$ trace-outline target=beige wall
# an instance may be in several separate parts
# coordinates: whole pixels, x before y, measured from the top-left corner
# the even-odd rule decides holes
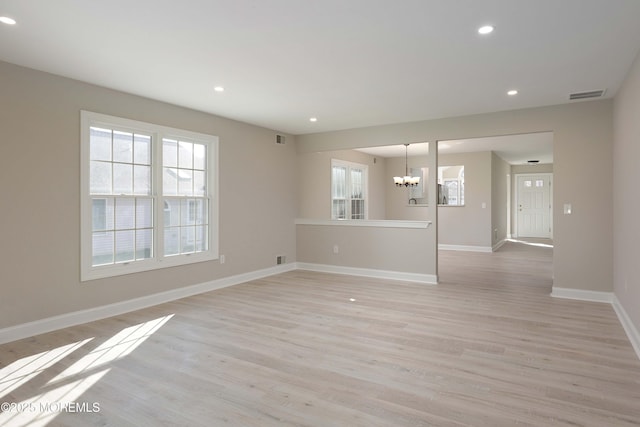
[[[508,205],[510,201],[508,185],[508,180],[510,179],[511,165],[493,152],[491,155],[491,165],[492,183],[491,197],[492,201],[491,206],[491,221],[492,225],[490,229],[492,246],[496,245],[507,238],[507,218],[509,210]]]
[[[295,138],[287,137],[287,145],[276,145],[274,131],[106,89],[0,62],[0,80],[2,87],[0,102],[0,128],[3,134],[0,149],[0,184],[2,188],[0,263],[0,328],[103,305],[274,266],[278,255],[286,255],[289,261],[295,261],[295,217],[296,213]],[[207,262],[80,283],[80,113],[82,109],[219,136],[220,253],[226,255],[226,263]]]
[[[613,175],[614,239],[614,273],[613,277],[615,294],[634,324],[637,330],[640,330],[640,265],[639,261],[640,223],[637,216],[640,211],[640,191],[638,187],[640,180],[640,170],[638,163],[640,156],[640,56],[638,56],[615,100],[614,111],[614,137],[613,152],[615,169]]]
[[[491,168],[492,152],[474,152],[468,153],[438,155],[438,166],[448,166],[465,165],[465,206],[439,206],[438,211],[438,243],[444,245],[491,247],[491,233],[492,175]]]
[[[423,229],[350,226],[340,225],[297,225],[297,236],[298,262],[354,268],[418,274],[436,276],[435,233],[433,226]],[[338,247],[338,254],[333,252],[334,245]]]
[[[331,219],[331,159],[337,159],[367,165],[368,169],[369,190],[367,207],[368,211],[368,219],[385,219],[386,189],[385,159],[375,157],[355,150],[337,150],[331,151],[304,153],[299,154],[296,159],[297,167],[297,218],[318,219]]]
[[[477,115],[371,127],[305,135],[297,137],[297,148],[300,153],[338,149],[388,145],[390,140],[396,143],[445,140],[549,131],[554,131],[554,207],[570,202],[573,206],[573,215],[563,215],[559,209],[554,210],[554,287],[602,291],[612,291],[613,264],[612,253],[613,248],[612,167],[612,119],[613,103],[609,100],[596,100],[562,105]],[[600,194],[600,203],[593,203],[593,194]]]
[[[397,176],[404,176],[405,170],[405,158],[386,158],[386,178],[385,182],[386,196],[386,219],[393,220],[429,220],[429,209],[425,206],[409,206],[410,190],[406,188],[398,188],[394,183],[392,177]],[[415,156],[409,158],[408,164],[410,168],[420,168],[427,167],[429,161],[427,156]],[[422,185],[429,183],[423,181]]]

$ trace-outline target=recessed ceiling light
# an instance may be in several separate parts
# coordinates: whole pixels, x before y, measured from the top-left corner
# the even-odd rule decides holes
[[[317,122],[318,119],[316,117],[312,117],[308,120],[311,122]]]
[[[518,94],[518,91],[516,90],[510,90],[506,93],[510,96],[513,96]]]
[[[0,17],[0,22],[1,22],[8,25],[15,25],[16,23],[17,22],[13,19],[9,17],[3,16]]]
[[[216,86],[215,88],[214,86],[214,91],[219,92],[224,92],[224,87],[220,86]]]
[[[484,35],[489,34],[494,31],[494,27],[490,25],[485,25],[487,26],[483,26],[478,29],[478,33]]]

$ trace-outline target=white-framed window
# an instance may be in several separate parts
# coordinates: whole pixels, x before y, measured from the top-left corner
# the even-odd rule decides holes
[[[367,209],[368,167],[364,165],[340,160],[332,159],[331,166],[331,219],[367,219],[368,214]]]
[[[218,258],[217,172],[218,137],[85,111],[81,111],[81,277],[82,281],[210,260]]]

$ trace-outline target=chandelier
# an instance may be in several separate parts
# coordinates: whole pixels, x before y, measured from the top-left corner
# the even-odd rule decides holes
[[[411,144],[405,143],[405,176],[403,177],[397,176],[393,177],[395,185],[399,187],[414,187],[418,185],[421,177],[413,177],[409,175],[408,170],[408,146]]]

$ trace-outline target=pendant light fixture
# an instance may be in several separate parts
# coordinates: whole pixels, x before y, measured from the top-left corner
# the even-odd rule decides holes
[[[393,177],[395,185],[399,187],[414,187],[418,185],[421,177],[413,177],[409,175],[408,166],[408,146],[411,144],[405,143],[405,176],[403,177],[397,176]]]

